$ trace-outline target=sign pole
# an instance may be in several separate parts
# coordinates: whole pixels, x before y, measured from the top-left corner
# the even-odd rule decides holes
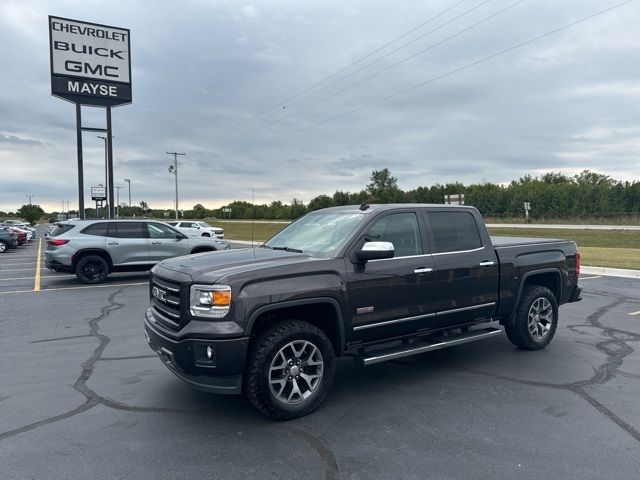
[[[107,196],[108,194],[109,213],[108,218],[112,219],[115,218],[114,193],[113,176],[113,162],[112,139],[111,105],[106,107],[107,127],[107,146],[108,156],[108,189]]]
[[[78,174],[78,190],[79,194],[78,205],[78,215],[80,219],[85,219],[84,202],[83,161],[82,137],[81,120],[81,105],[76,102],[76,116],[77,138],[77,152]]]

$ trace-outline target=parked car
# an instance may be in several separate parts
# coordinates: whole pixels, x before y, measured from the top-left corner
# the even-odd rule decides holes
[[[224,230],[221,228],[212,226],[203,221],[174,221],[166,223],[173,226],[180,231],[190,236],[196,236],[215,237],[220,239],[224,239]]]
[[[0,225],[7,226],[17,226],[15,227],[31,226],[31,224],[25,221],[19,220],[5,220],[0,223]]]
[[[163,222],[143,220],[79,220],[58,223],[47,240],[47,247],[45,253],[45,263],[48,268],[55,271],[73,272],[82,281],[90,284],[103,282],[111,272],[148,269],[158,262],[168,258],[204,252],[229,249],[231,244],[213,238],[189,237]]]
[[[332,384],[338,356],[352,356],[364,366],[502,335],[501,324],[509,341],[524,350],[539,350],[549,345],[557,329],[559,305],[581,300],[581,289],[578,285],[580,265],[576,244],[568,240],[503,237],[490,237],[478,211],[470,206],[409,204],[369,205],[319,209],[290,224],[259,248],[234,250],[224,254],[208,254],[162,261],[150,271],[150,305],[143,320],[146,340],[169,370],[193,387],[215,393],[244,393],[255,407],[263,413],[277,419],[289,419],[308,414],[321,404]],[[367,399],[354,400],[354,406]]]
[[[15,248],[18,244],[18,240],[16,235],[10,232],[8,227],[0,227],[0,253],[4,253],[11,248]]]
[[[7,229],[12,233],[17,236],[18,243],[19,245],[23,245],[27,243],[30,239],[29,232],[25,230],[16,227],[8,226]]]

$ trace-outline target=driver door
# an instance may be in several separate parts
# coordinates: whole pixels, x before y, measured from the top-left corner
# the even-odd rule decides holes
[[[165,259],[183,255],[189,255],[189,242],[182,238],[182,234],[168,225],[154,222],[149,222],[146,226],[148,231],[150,256],[151,261],[158,262]]]

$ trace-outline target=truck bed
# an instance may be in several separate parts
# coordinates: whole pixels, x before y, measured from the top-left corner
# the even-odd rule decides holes
[[[566,242],[566,240],[559,239],[543,238],[523,237],[501,236],[490,236],[492,243],[495,248],[506,247],[520,246],[529,245],[534,245]]]

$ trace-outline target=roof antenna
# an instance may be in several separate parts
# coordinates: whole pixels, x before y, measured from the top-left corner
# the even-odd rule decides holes
[[[362,211],[366,211],[370,206],[365,202],[366,203],[362,203],[359,208]]]

